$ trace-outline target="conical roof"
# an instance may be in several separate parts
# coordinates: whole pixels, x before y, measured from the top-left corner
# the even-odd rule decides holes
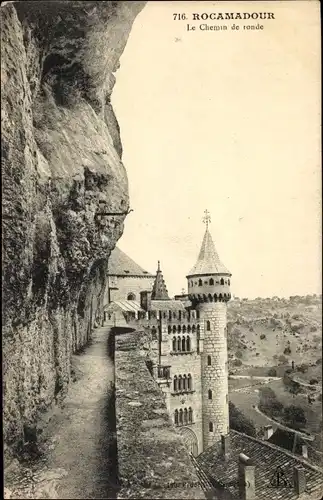
[[[227,274],[231,275],[230,271],[224,266],[220,260],[210,233],[207,227],[205,232],[201,247],[197,261],[195,265],[191,270],[188,276],[198,275],[215,274]]]
[[[170,300],[166,286],[163,276],[163,275],[160,269],[160,263],[158,260],[158,267],[157,272],[152,291],[151,299],[154,300]]]

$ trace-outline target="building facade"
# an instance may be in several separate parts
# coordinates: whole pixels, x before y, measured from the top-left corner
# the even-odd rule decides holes
[[[159,263],[152,291],[141,291],[140,308],[145,311],[144,324],[152,332],[154,359],[153,374],[164,393],[167,406],[174,423],[183,437],[189,450],[196,456],[229,432],[227,343],[226,334],[226,313],[227,301],[231,299],[230,286],[231,274],[220,261],[207,226],[196,264],[187,276],[189,294],[170,299]]]
[[[121,250],[117,246],[111,253],[108,262],[108,275],[106,291],[105,292],[104,305],[117,301],[129,300],[138,302],[140,299],[140,292],[146,290],[151,290],[153,286],[155,278],[155,275],[144,270]]]

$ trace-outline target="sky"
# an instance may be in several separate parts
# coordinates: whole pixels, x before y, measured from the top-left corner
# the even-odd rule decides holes
[[[148,2],[135,21],[117,71],[112,101],[120,127],[123,150],[123,162],[128,172],[131,211],[125,222],[125,231],[117,245],[148,272],[156,272],[158,259],[169,291],[172,296],[187,288],[186,275],[196,261],[205,229],[202,221],[205,208],[211,213],[210,231],[221,260],[232,273],[232,294],[241,297],[305,295],[321,291],[320,91],[320,46],[319,1],[287,1],[278,2]],[[191,21],[193,12],[273,12],[276,19],[261,21],[264,30],[246,30],[243,25],[257,25],[259,21],[236,21],[240,31],[231,29],[232,21]],[[200,24],[227,26],[227,30],[200,30]],[[184,13],[188,20],[173,20],[173,13]],[[195,31],[187,31],[187,23],[196,27]]]

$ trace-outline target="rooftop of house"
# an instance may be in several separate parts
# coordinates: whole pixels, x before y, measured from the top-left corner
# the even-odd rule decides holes
[[[151,310],[156,311],[185,311],[185,307],[183,303],[183,302],[176,300],[168,299],[170,300],[152,300],[151,303]]]
[[[113,311],[117,309],[118,309],[125,312],[138,312],[138,311],[142,312],[144,311],[141,307],[139,303],[133,300],[118,300],[112,302],[108,304],[105,308],[106,311]]]
[[[300,466],[304,469],[306,477],[306,498],[320,498],[323,487],[323,475],[321,469],[310,464],[303,459],[273,444],[230,430],[227,456],[225,460],[222,451],[221,440],[197,457],[197,462],[212,482],[219,488],[228,491],[233,499],[239,498],[238,473],[239,454],[243,453],[251,459],[255,468],[255,476],[256,498],[263,500],[276,500],[280,499],[289,500],[300,499],[293,487],[293,467]],[[275,478],[278,467],[282,470],[290,485],[288,486],[273,487],[271,481]]]
[[[117,247],[112,251],[110,256],[108,260],[108,275],[113,276],[123,276],[142,277],[146,277],[155,278],[155,275],[150,273],[142,268],[135,262],[126,254],[121,250]]]

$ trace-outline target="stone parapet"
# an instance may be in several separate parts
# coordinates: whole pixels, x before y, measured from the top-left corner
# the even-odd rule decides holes
[[[116,424],[117,434],[118,474],[120,486],[118,494],[118,499],[134,498],[193,499],[204,499],[205,497],[196,472],[182,438],[174,428],[166,407],[165,397],[148,370],[145,357],[149,352],[147,345],[148,338],[145,332],[137,332],[116,335],[115,347]]]

